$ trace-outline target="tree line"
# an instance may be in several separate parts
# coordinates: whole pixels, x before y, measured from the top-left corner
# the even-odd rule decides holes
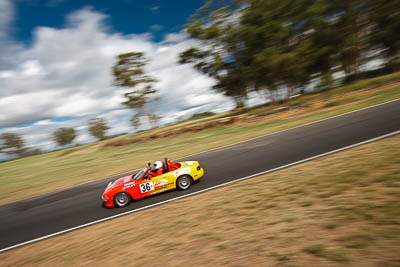
[[[3,153],[20,157],[40,154],[43,152],[39,149],[32,149],[26,146],[26,142],[24,138],[20,135],[16,133],[6,133],[8,132],[0,134],[0,153]],[[107,131],[112,128],[108,125],[108,121],[104,118],[101,117],[97,118],[93,118],[88,121],[88,131],[90,135],[94,137],[99,141],[104,140],[111,137],[107,135]],[[53,140],[57,145],[63,147],[69,145],[73,143],[77,136],[77,132],[74,128],[68,127],[61,127],[54,130],[52,134]],[[151,118],[150,120],[152,127],[156,127],[161,117],[155,114],[153,115],[147,115]],[[139,120],[135,122],[131,122],[132,127],[137,130],[141,124]]]
[[[282,88],[286,88],[289,97],[295,89],[302,94],[313,79],[318,81],[317,90],[333,88],[334,84],[333,73],[343,72],[348,82],[362,78],[365,64],[375,59],[383,60],[383,68],[378,73],[390,73],[400,70],[400,39],[397,35],[400,31],[400,1],[396,0],[223,0],[209,0],[188,19],[185,29],[190,38],[196,39],[201,45],[182,51],[176,61],[181,64],[191,64],[196,70],[213,78],[215,82],[213,89],[233,99],[238,107],[242,107],[250,92],[268,92],[267,96]],[[112,68],[115,85],[132,89],[125,96],[124,106],[139,110],[132,119],[133,123],[145,114],[146,104],[152,99],[151,95],[157,92],[155,85],[157,80],[145,73],[145,67],[149,61],[141,51],[117,55],[117,62]]]
[[[27,147],[24,139],[21,135],[14,133],[4,133],[0,135],[1,144],[0,142],[0,153],[18,156],[20,157],[34,155],[42,153],[40,149],[31,149]],[[61,146],[65,146],[71,144],[75,139],[77,135],[75,128],[63,127],[57,129],[52,133],[53,139],[57,145]],[[107,121],[103,118],[97,118],[89,120],[89,126],[88,130],[91,135],[99,140],[104,140],[106,137],[106,131],[111,128],[107,125]]]
[[[230,0],[210,0],[193,15],[186,26],[187,33],[202,44],[202,48],[194,47],[181,53],[178,60],[182,64],[191,64],[199,71],[216,79],[215,89],[233,98],[238,106],[242,105],[249,92],[264,90],[273,91],[283,87],[288,89],[303,88],[313,79],[317,78],[329,86],[333,72],[343,71],[347,78],[355,79],[363,70],[362,65],[374,59],[383,59],[387,73],[400,70],[400,39],[397,35],[400,31],[400,1],[396,0]]]

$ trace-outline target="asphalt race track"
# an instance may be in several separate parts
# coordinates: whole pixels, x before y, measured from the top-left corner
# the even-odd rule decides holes
[[[17,244],[90,222],[173,198],[237,179],[298,161],[327,152],[400,130],[400,100],[305,126],[259,138],[208,152],[200,153],[183,160],[198,160],[205,171],[205,175],[200,182],[185,191],[172,191],[130,203],[128,207],[117,209],[106,209],[101,206],[101,195],[109,181],[115,179],[121,175],[97,181],[80,186],[23,200],[0,206],[0,250]]]

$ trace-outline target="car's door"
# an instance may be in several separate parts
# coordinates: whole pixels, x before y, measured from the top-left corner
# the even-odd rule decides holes
[[[157,193],[163,192],[175,188],[172,186],[174,183],[174,181],[172,181],[170,173],[165,173],[156,177],[151,178],[151,179],[153,182],[155,190]]]
[[[136,190],[136,194],[138,197],[139,198],[147,196],[155,193],[154,186],[154,180],[148,178],[148,172],[139,180],[137,189]]]
[[[173,173],[174,172],[169,172],[158,176],[150,178],[148,178],[148,173],[147,173],[139,180],[138,185],[135,189],[135,193],[136,199],[155,194],[159,193],[176,188],[176,178]]]

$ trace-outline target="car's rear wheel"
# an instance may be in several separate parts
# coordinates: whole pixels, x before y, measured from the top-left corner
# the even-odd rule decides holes
[[[191,185],[193,181],[191,177],[188,175],[182,175],[176,180],[178,190],[184,190],[188,189]]]
[[[123,207],[128,205],[130,201],[130,197],[127,193],[123,192],[119,193],[114,196],[114,202],[115,206],[119,207]]]

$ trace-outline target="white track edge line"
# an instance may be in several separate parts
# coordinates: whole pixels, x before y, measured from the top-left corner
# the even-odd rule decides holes
[[[296,165],[335,153],[355,147],[382,139],[399,134],[400,134],[400,130],[391,133],[380,136],[370,139],[351,145],[327,152],[311,157],[275,168],[240,178],[221,184],[198,191],[177,197],[152,204],[147,206],[132,210],[88,223],[74,227],[51,234],[31,240],[8,247],[0,250],[0,253],[6,252],[6,251],[26,245],[46,239],[76,230],[106,221],[126,215],[137,212],[157,206],[180,199],[199,194],[234,183],[252,178]]]
[[[185,156],[175,159],[177,160],[189,157],[222,149],[233,146],[250,141],[284,132],[303,127],[322,122],[328,120],[354,113],[379,106],[391,103],[396,101],[400,101],[400,98],[394,99],[389,101],[377,104],[360,109],[355,110],[323,119],[307,123],[307,124],[300,125],[290,128],[278,131],[255,137],[241,141],[235,143],[222,146],[199,152]],[[104,180],[112,178],[115,176],[119,176],[124,174],[134,172],[140,169],[134,169],[123,173],[112,175],[108,177],[89,181],[80,184],[69,186],[70,187],[59,188],[52,191],[18,200],[2,204],[0,206],[6,205],[31,199],[38,197],[45,196],[49,194],[55,193],[66,190],[76,187],[89,184],[100,180]],[[0,252],[1,254],[1,249]]]

